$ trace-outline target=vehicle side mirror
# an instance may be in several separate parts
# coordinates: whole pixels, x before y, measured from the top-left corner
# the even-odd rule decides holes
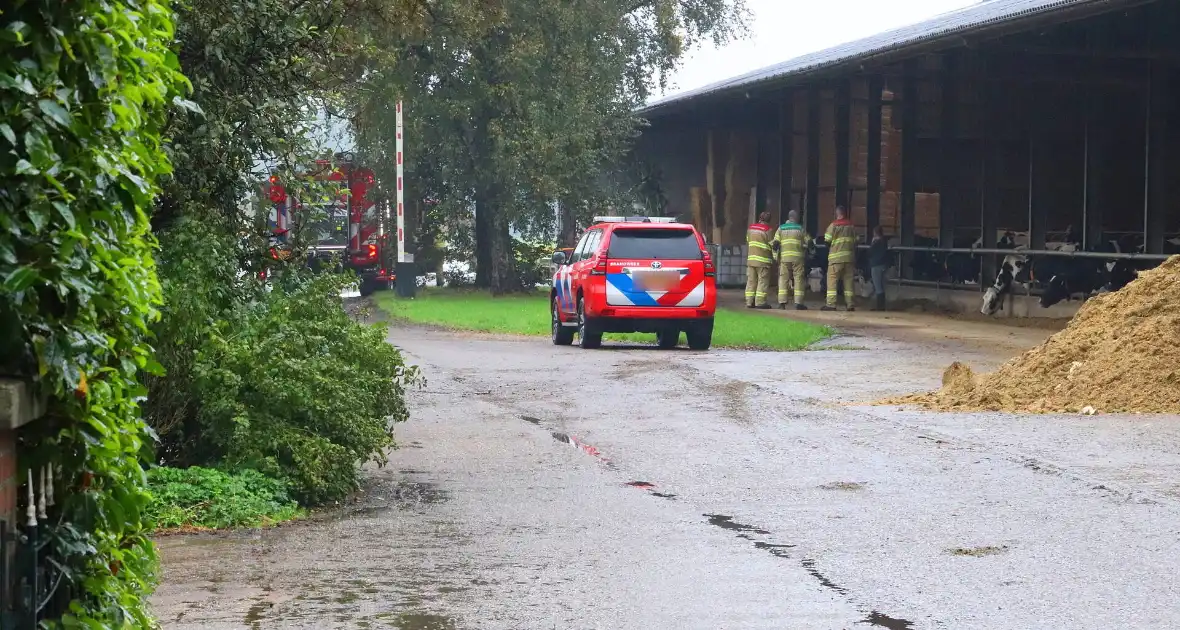
[[[556,251],[552,256],[552,263],[558,266],[562,266],[566,264],[567,260],[565,252],[561,251]]]

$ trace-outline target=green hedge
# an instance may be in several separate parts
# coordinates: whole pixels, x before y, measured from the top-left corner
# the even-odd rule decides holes
[[[144,393],[140,372],[158,370],[146,337],[160,298],[153,262],[148,216],[156,190],[154,181],[169,170],[159,131],[168,107],[191,106],[175,97],[186,85],[169,47],[174,33],[169,4],[156,0],[29,0],[5,5],[0,17],[0,196],[0,372],[32,378],[50,398],[49,420],[32,425],[22,436],[21,466],[56,463],[62,472],[59,488],[65,520],[57,551],[66,564],[77,597],[63,623],[70,627],[146,627],[152,624],[144,602],[155,578],[156,562],[144,512],[149,500],[141,457],[151,440],[137,408]]]

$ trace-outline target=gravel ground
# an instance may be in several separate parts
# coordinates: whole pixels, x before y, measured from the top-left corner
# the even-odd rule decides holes
[[[402,446],[356,502],[296,525],[217,536],[178,536],[161,539],[165,575],[153,603],[166,628],[529,628],[952,628],[1175,628],[1180,621],[1180,419],[1173,417],[1070,417],[924,413],[859,405],[883,396],[935,387],[945,364],[961,359],[987,370],[1008,355],[984,343],[904,325],[887,339],[848,323],[852,335],[827,342],[838,349],[793,353],[659,351],[642,347],[554,348],[546,340],[499,338],[394,326],[388,337],[422,367],[430,382],[412,397],[414,417],[397,431]]]

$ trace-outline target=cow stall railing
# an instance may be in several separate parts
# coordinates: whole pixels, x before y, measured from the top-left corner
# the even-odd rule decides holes
[[[922,280],[905,277],[905,264],[906,254],[922,253],[944,255],[955,254],[977,256],[994,256],[997,263],[1008,256],[1017,256],[1029,259],[1041,257],[1055,257],[1115,261],[1119,260],[1161,262],[1170,258],[1169,254],[1152,254],[1129,252],[1097,252],[1081,250],[1058,250],[938,247],[891,245],[889,251],[894,262],[892,266],[899,271],[895,277],[887,277],[887,282],[893,285],[935,288],[936,290],[973,291],[982,293],[991,285],[992,279],[981,277],[973,284],[957,283],[941,279],[933,280]],[[1038,295],[1039,291],[1028,284],[1025,295]],[[867,251],[868,245],[859,245],[859,249]]]

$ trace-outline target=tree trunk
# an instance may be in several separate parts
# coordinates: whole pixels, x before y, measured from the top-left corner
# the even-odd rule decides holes
[[[494,206],[494,202],[485,196],[482,191],[477,191],[475,198],[475,254],[476,274],[475,283],[477,287],[486,288],[491,287],[492,255],[492,220],[497,210]]]
[[[513,240],[509,231],[509,223],[504,205],[505,195],[499,184],[490,181],[481,191],[477,191],[477,215],[483,211],[486,229],[480,232],[486,245],[487,262],[480,267],[485,270],[489,288],[494,296],[521,291],[520,277],[517,272],[512,247]]]
[[[558,236],[558,248],[571,248],[576,246],[577,240],[577,224],[573,203],[564,199],[560,204],[560,230]]]

